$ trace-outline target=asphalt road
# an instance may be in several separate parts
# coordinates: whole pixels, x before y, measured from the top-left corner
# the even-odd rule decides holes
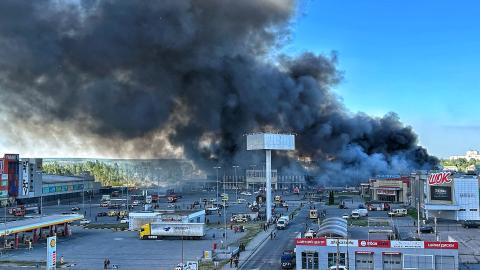
[[[303,207],[299,213],[290,223],[286,230],[276,230],[276,238],[272,240],[269,239],[265,241],[262,247],[250,258],[248,262],[240,268],[244,270],[257,269],[280,269],[280,262],[281,256],[284,250],[293,250],[295,246],[294,241],[295,237],[299,232],[303,232],[305,229],[305,222],[308,212],[306,207]]]

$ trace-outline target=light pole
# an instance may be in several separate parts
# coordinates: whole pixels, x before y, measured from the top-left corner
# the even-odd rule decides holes
[[[216,166],[212,168],[216,169],[216,201],[217,205],[219,203],[218,198],[219,200],[219,169],[221,169],[221,167],[220,166]]]
[[[225,186],[225,182],[223,186],[224,196],[222,196],[223,205],[224,227],[224,233],[225,235],[224,242],[226,245],[227,239],[227,233],[226,210],[226,199],[225,194],[226,196]]]
[[[235,201],[238,202],[238,182],[237,173],[236,169],[240,167],[235,165],[231,167],[235,168],[234,169],[235,187]]]

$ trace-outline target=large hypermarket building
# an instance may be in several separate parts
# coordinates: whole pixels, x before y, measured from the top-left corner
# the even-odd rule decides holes
[[[423,194],[424,194],[422,206],[424,213],[425,219],[439,218],[459,221],[468,220],[480,220],[479,205],[479,181],[477,175],[467,175],[449,172],[441,172],[429,174],[427,179],[423,183]]]
[[[36,158],[20,158],[18,154],[5,154],[0,160],[0,204],[5,205],[8,203],[12,204],[16,201],[20,203],[28,203],[37,202],[40,197],[46,200],[66,199],[72,197],[78,196],[84,192],[98,191],[101,186],[99,182],[95,182],[93,177],[87,174],[80,176],[67,176],[43,174],[42,169],[42,159]]]
[[[327,238],[296,238],[296,269],[313,269],[324,270],[336,265],[345,266],[350,270],[375,270],[379,269],[392,270],[411,269],[434,270],[457,270],[459,265],[458,258],[458,242],[402,241],[380,240],[362,240]]]

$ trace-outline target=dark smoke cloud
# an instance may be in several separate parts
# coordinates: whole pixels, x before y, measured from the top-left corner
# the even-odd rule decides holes
[[[417,137],[410,127],[405,127],[393,113],[380,118],[350,113],[331,89],[343,77],[336,67],[336,54],[322,55],[305,53],[297,57],[276,55],[275,51],[288,36],[291,18],[295,15],[296,2],[292,0],[229,0],[95,1],[28,1],[0,0],[0,98],[8,105],[0,108],[4,119],[13,119],[10,129],[34,136],[42,126],[51,127],[56,132],[63,127],[72,130],[67,138],[85,139],[84,148],[95,147],[104,151],[130,156],[155,156],[178,151],[205,170],[218,163],[248,165],[261,161],[261,157],[245,152],[244,132],[275,130],[297,133],[297,151],[293,154],[277,156],[275,165],[286,171],[305,170],[293,156],[308,157],[314,161],[319,179],[345,181],[374,174],[435,166],[438,161],[417,145]],[[47,135],[54,144],[61,135]]]

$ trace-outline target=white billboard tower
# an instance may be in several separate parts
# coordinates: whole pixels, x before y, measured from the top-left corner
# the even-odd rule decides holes
[[[271,176],[271,150],[295,150],[295,138],[293,134],[286,134],[264,133],[258,133],[256,134],[251,134],[247,135],[247,150],[265,150],[266,156],[266,166],[265,170],[266,176],[266,210],[267,220],[271,220],[272,215]]]

